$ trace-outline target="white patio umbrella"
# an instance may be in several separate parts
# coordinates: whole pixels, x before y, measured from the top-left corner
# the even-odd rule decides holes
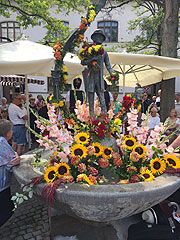
[[[27,112],[29,109],[28,84],[28,80],[27,75],[50,75],[52,69],[53,69],[54,65],[54,61],[53,50],[51,47],[45,46],[44,45],[29,41],[25,39],[24,40],[20,40],[13,42],[0,45],[0,75],[15,74],[21,74],[25,75],[25,86],[27,102]],[[29,111],[28,114],[29,116]]]
[[[123,86],[123,94],[124,92],[125,86],[131,87],[135,87],[138,82],[142,87],[148,85],[153,84],[175,77],[180,76],[180,61],[179,59],[164,57],[150,55],[138,54],[116,53],[109,52],[108,54],[112,65],[114,69],[119,73],[120,77],[119,82],[119,86]]]

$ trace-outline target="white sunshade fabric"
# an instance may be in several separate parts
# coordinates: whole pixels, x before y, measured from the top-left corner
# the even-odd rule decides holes
[[[36,75],[37,75],[44,76],[42,75],[50,76],[51,72],[51,71],[54,67],[54,59],[53,50],[51,47],[47,46],[27,40],[19,40],[14,42],[2,44],[0,46],[0,74],[2,75],[13,74]]]
[[[108,54],[110,59],[110,61],[114,69],[120,73],[119,85],[123,87],[123,77],[124,75],[125,82],[125,86],[131,87],[135,87],[138,82],[141,86],[145,86],[156,83],[175,77],[180,76],[180,61],[179,59],[164,57],[150,55],[138,54],[116,53],[112,52],[114,53],[109,52]]]

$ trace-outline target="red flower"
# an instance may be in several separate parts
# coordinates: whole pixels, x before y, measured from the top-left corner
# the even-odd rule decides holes
[[[60,60],[62,57],[60,52],[58,51],[57,50],[54,54],[55,58],[58,60]]]
[[[78,165],[78,170],[81,174],[82,173],[86,171],[86,165],[83,163],[82,163]]]
[[[99,164],[101,168],[105,168],[108,167],[109,163],[108,159],[102,158],[98,160],[98,164]]]
[[[103,55],[104,54],[104,50],[103,47],[100,51],[100,54]]]
[[[132,183],[140,182],[141,180],[141,178],[137,175],[133,175],[130,180],[131,184]]]
[[[105,136],[104,132],[102,131],[104,130],[99,129],[98,132],[98,137],[101,138]]]
[[[96,178],[94,175],[93,177],[90,173],[89,178],[89,180],[94,184],[96,184],[97,183]]]
[[[122,166],[123,163],[121,159],[120,158],[116,158],[116,160],[115,158],[113,162],[114,164],[114,165],[119,167]]]
[[[75,166],[77,166],[80,162],[80,158],[77,157],[79,156],[74,156],[71,160],[71,164]]]
[[[93,167],[89,165],[88,164],[88,169],[89,173],[93,175],[97,175],[98,174],[98,170],[97,170]]]

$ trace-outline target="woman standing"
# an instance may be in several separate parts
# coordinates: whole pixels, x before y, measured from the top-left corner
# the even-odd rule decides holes
[[[11,122],[7,120],[1,119],[0,122],[0,226],[1,226],[12,216],[13,212],[14,205],[12,200],[11,199],[10,182],[12,174],[12,167],[20,163],[20,158],[15,152],[9,144],[8,142],[12,137],[12,130],[13,126]]]

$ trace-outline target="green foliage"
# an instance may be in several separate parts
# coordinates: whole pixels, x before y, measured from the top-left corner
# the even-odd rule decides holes
[[[161,25],[163,18],[164,14],[163,12],[163,8],[157,5],[150,5],[142,4],[146,1],[136,1],[134,5],[134,10],[136,13],[137,17],[133,20],[129,21],[129,33],[130,33],[135,30],[139,30],[140,34],[136,35],[136,36],[132,42],[125,42],[125,43],[120,46],[127,48],[127,52],[133,52],[135,53],[139,51],[143,51],[143,53],[148,54],[152,54],[161,55]],[[144,7],[143,11],[140,7]]]
[[[15,192],[17,193],[13,196],[12,196],[11,200],[13,200],[15,208],[14,207],[14,211],[18,206],[19,205],[23,203],[25,201],[33,197],[33,184],[27,185],[29,186],[26,186],[22,184],[21,186],[23,193],[19,193]]]
[[[62,1],[58,0],[25,0],[27,1],[21,0],[0,0],[0,15],[1,15],[7,18],[11,16],[15,12],[17,15],[16,19],[20,26],[26,29],[30,26],[34,27],[35,26],[40,26],[44,27],[47,31],[46,35],[43,40],[47,42],[56,42],[61,41],[66,39],[68,35],[70,30],[69,26],[65,27],[61,19],[53,16],[57,15],[58,13],[62,13],[66,15],[70,13],[70,11],[75,11],[82,12],[82,8],[86,8],[89,4],[89,0],[66,0]],[[54,32],[57,32],[58,35],[61,37],[53,39]]]

